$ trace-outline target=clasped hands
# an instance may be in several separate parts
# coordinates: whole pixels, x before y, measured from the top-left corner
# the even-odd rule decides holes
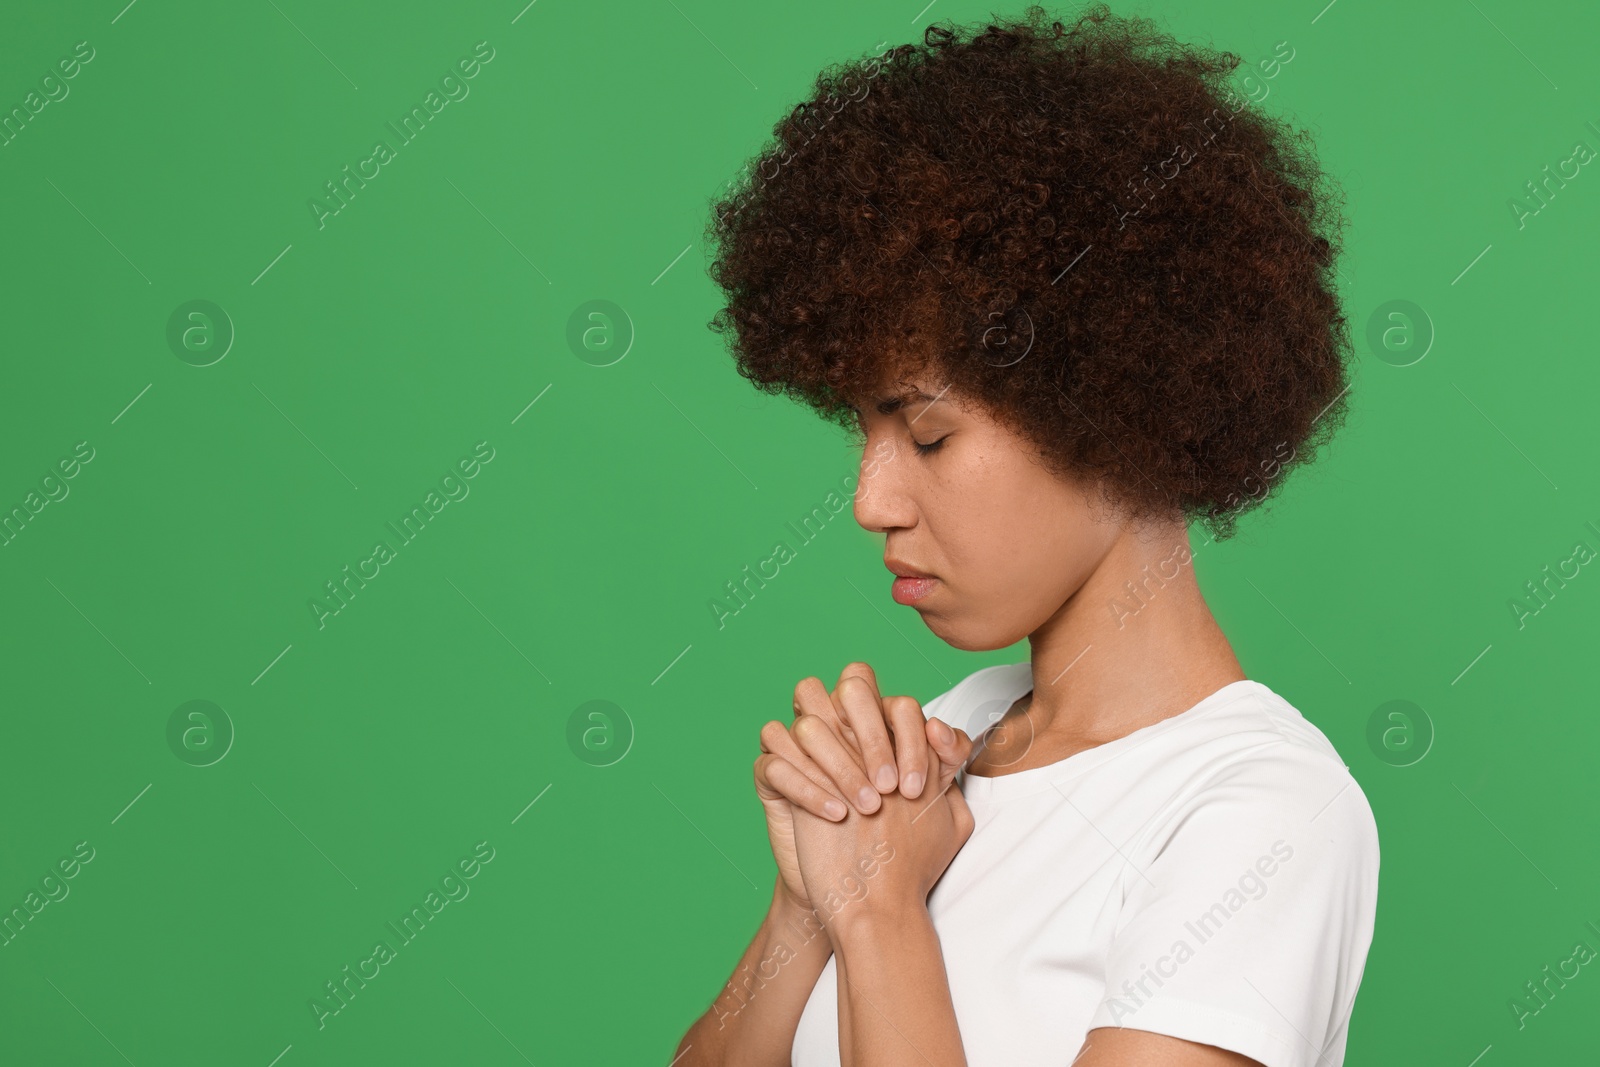
[[[973,831],[974,820],[954,779],[972,753],[973,742],[963,731],[926,717],[917,701],[909,696],[881,697],[873,670],[862,662],[846,666],[831,694],[817,677],[804,678],[795,688],[793,724],[770,721],[761,729],[761,753],[754,765],[755,788],[764,806],[771,845],[780,875],[779,893],[800,908],[820,915],[834,943],[857,923],[896,918],[925,907],[929,892]],[[829,900],[845,900],[839,908],[824,905]]]

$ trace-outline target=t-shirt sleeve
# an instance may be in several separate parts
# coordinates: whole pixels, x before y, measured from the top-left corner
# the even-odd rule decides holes
[[[1129,852],[1123,875],[1124,902],[1106,961],[1106,989],[1088,1027],[1122,1027],[1150,1031],[1239,1052],[1269,1067],[1338,1067],[1342,1062],[1350,1014],[1373,933],[1378,882],[1379,852],[1376,825],[1367,799],[1347,769],[1330,756],[1287,742],[1233,763],[1167,812],[1143,846]]]

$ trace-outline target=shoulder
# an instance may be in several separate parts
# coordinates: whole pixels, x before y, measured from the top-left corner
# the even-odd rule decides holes
[[[1264,1064],[1311,1064],[1307,1046],[1337,1064],[1375,928],[1379,860],[1377,830],[1366,796],[1325,736],[1282,697],[1257,684],[1246,693],[1169,733],[1155,764],[1138,768],[1145,778],[1161,779],[1152,828],[1141,842],[1126,849],[1117,924],[1106,960],[1106,994],[1088,1026],[1142,1029],[1237,1052]]]
[[[1376,827],[1369,800],[1340,754],[1324,733],[1284,697],[1263,684],[1257,686],[1254,703],[1283,743],[1264,747],[1257,753],[1258,761],[1245,761],[1239,773],[1245,780],[1258,779],[1263,789],[1278,785],[1306,803],[1315,804],[1308,821],[1319,822],[1338,805],[1344,813],[1335,820],[1369,832],[1375,843]]]
[[[1284,697],[1258,682],[1239,698],[1218,709],[1188,741],[1185,752],[1168,754],[1168,758],[1188,764],[1187,784],[1165,825],[1171,835],[1246,835],[1252,839],[1274,832],[1291,832],[1294,839],[1315,843],[1335,861],[1365,872],[1375,880],[1380,855],[1376,819],[1366,794],[1327,736]]]

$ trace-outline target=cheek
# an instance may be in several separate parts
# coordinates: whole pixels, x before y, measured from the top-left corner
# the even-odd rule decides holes
[[[1025,504],[1028,490],[1020,489],[1006,500],[969,500],[963,505],[958,533],[947,542],[953,583],[975,608],[1007,614],[1050,615],[1077,589],[1086,575],[1094,531],[1078,527],[1073,508],[1041,500],[1035,490],[1034,504]]]
[[[993,602],[995,609],[1008,615],[1029,619],[1035,626],[1053,615],[1078,587],[1072,579],[1070,561],[1063,553],[1047,551],[1037,542],[1032,544],[1016,543],[996,561],[991,588],[1001,599]]]
[[[1015,603],[1019,597],[1025,597],[1040,584],[1053,584],[1052,573],[1059,565],[1058,547],[1047,542],[1038,531],[1016,514],[1015,502],[1009,509],[982,506],[980,501],[969,501],[962,509],[959,529],[947,532],[945,555],[951,566],[951,579],[964,595],[992,603]]]
[[[973,610],[1000,616],[1052,614],[1085,578],[1107,530],[1094,525],[1081,488],[1064,482],[1047,472],[1020,443],[1000,434],[973,442],[964,463],[944,468],[942,481],[924,499],[924,515],[940,543],[951,586]]]

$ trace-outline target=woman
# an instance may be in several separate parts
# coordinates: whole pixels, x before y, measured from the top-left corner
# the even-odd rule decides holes
[[[1194,579],[1189,519],[1225,538],[1343,418],[1349,338],[1333,284],[1339,220],[1311,152],[1226,87],[1238,57],[1190,48],[1096,6],[1069,28],[1036,9],[968,34],[930,26],[923,44],[826,72],[736,193],[717,205],[713,275],[729,297],[714,326],[730,335],[741,373],[766,391],[783,391],[860,434],[864,460],[853,513],[864,528],[883,533],[893,596],[953,647],[980,652],[1029,640],[1029,662],[981,668],[928,703],[883,694],[866,664],[849,665],[831,692],[815,677],[796,686],[793,724],[767,723],[754,773],[779,870],[770,911],[727,987],[679,1044],[677,1064],[828,1065],[1334,1066],[1343,1062],[1350,1015],[1372,936],[1380,852],[1371,807],[1327,738],[1270,686],[1247,677]]]

